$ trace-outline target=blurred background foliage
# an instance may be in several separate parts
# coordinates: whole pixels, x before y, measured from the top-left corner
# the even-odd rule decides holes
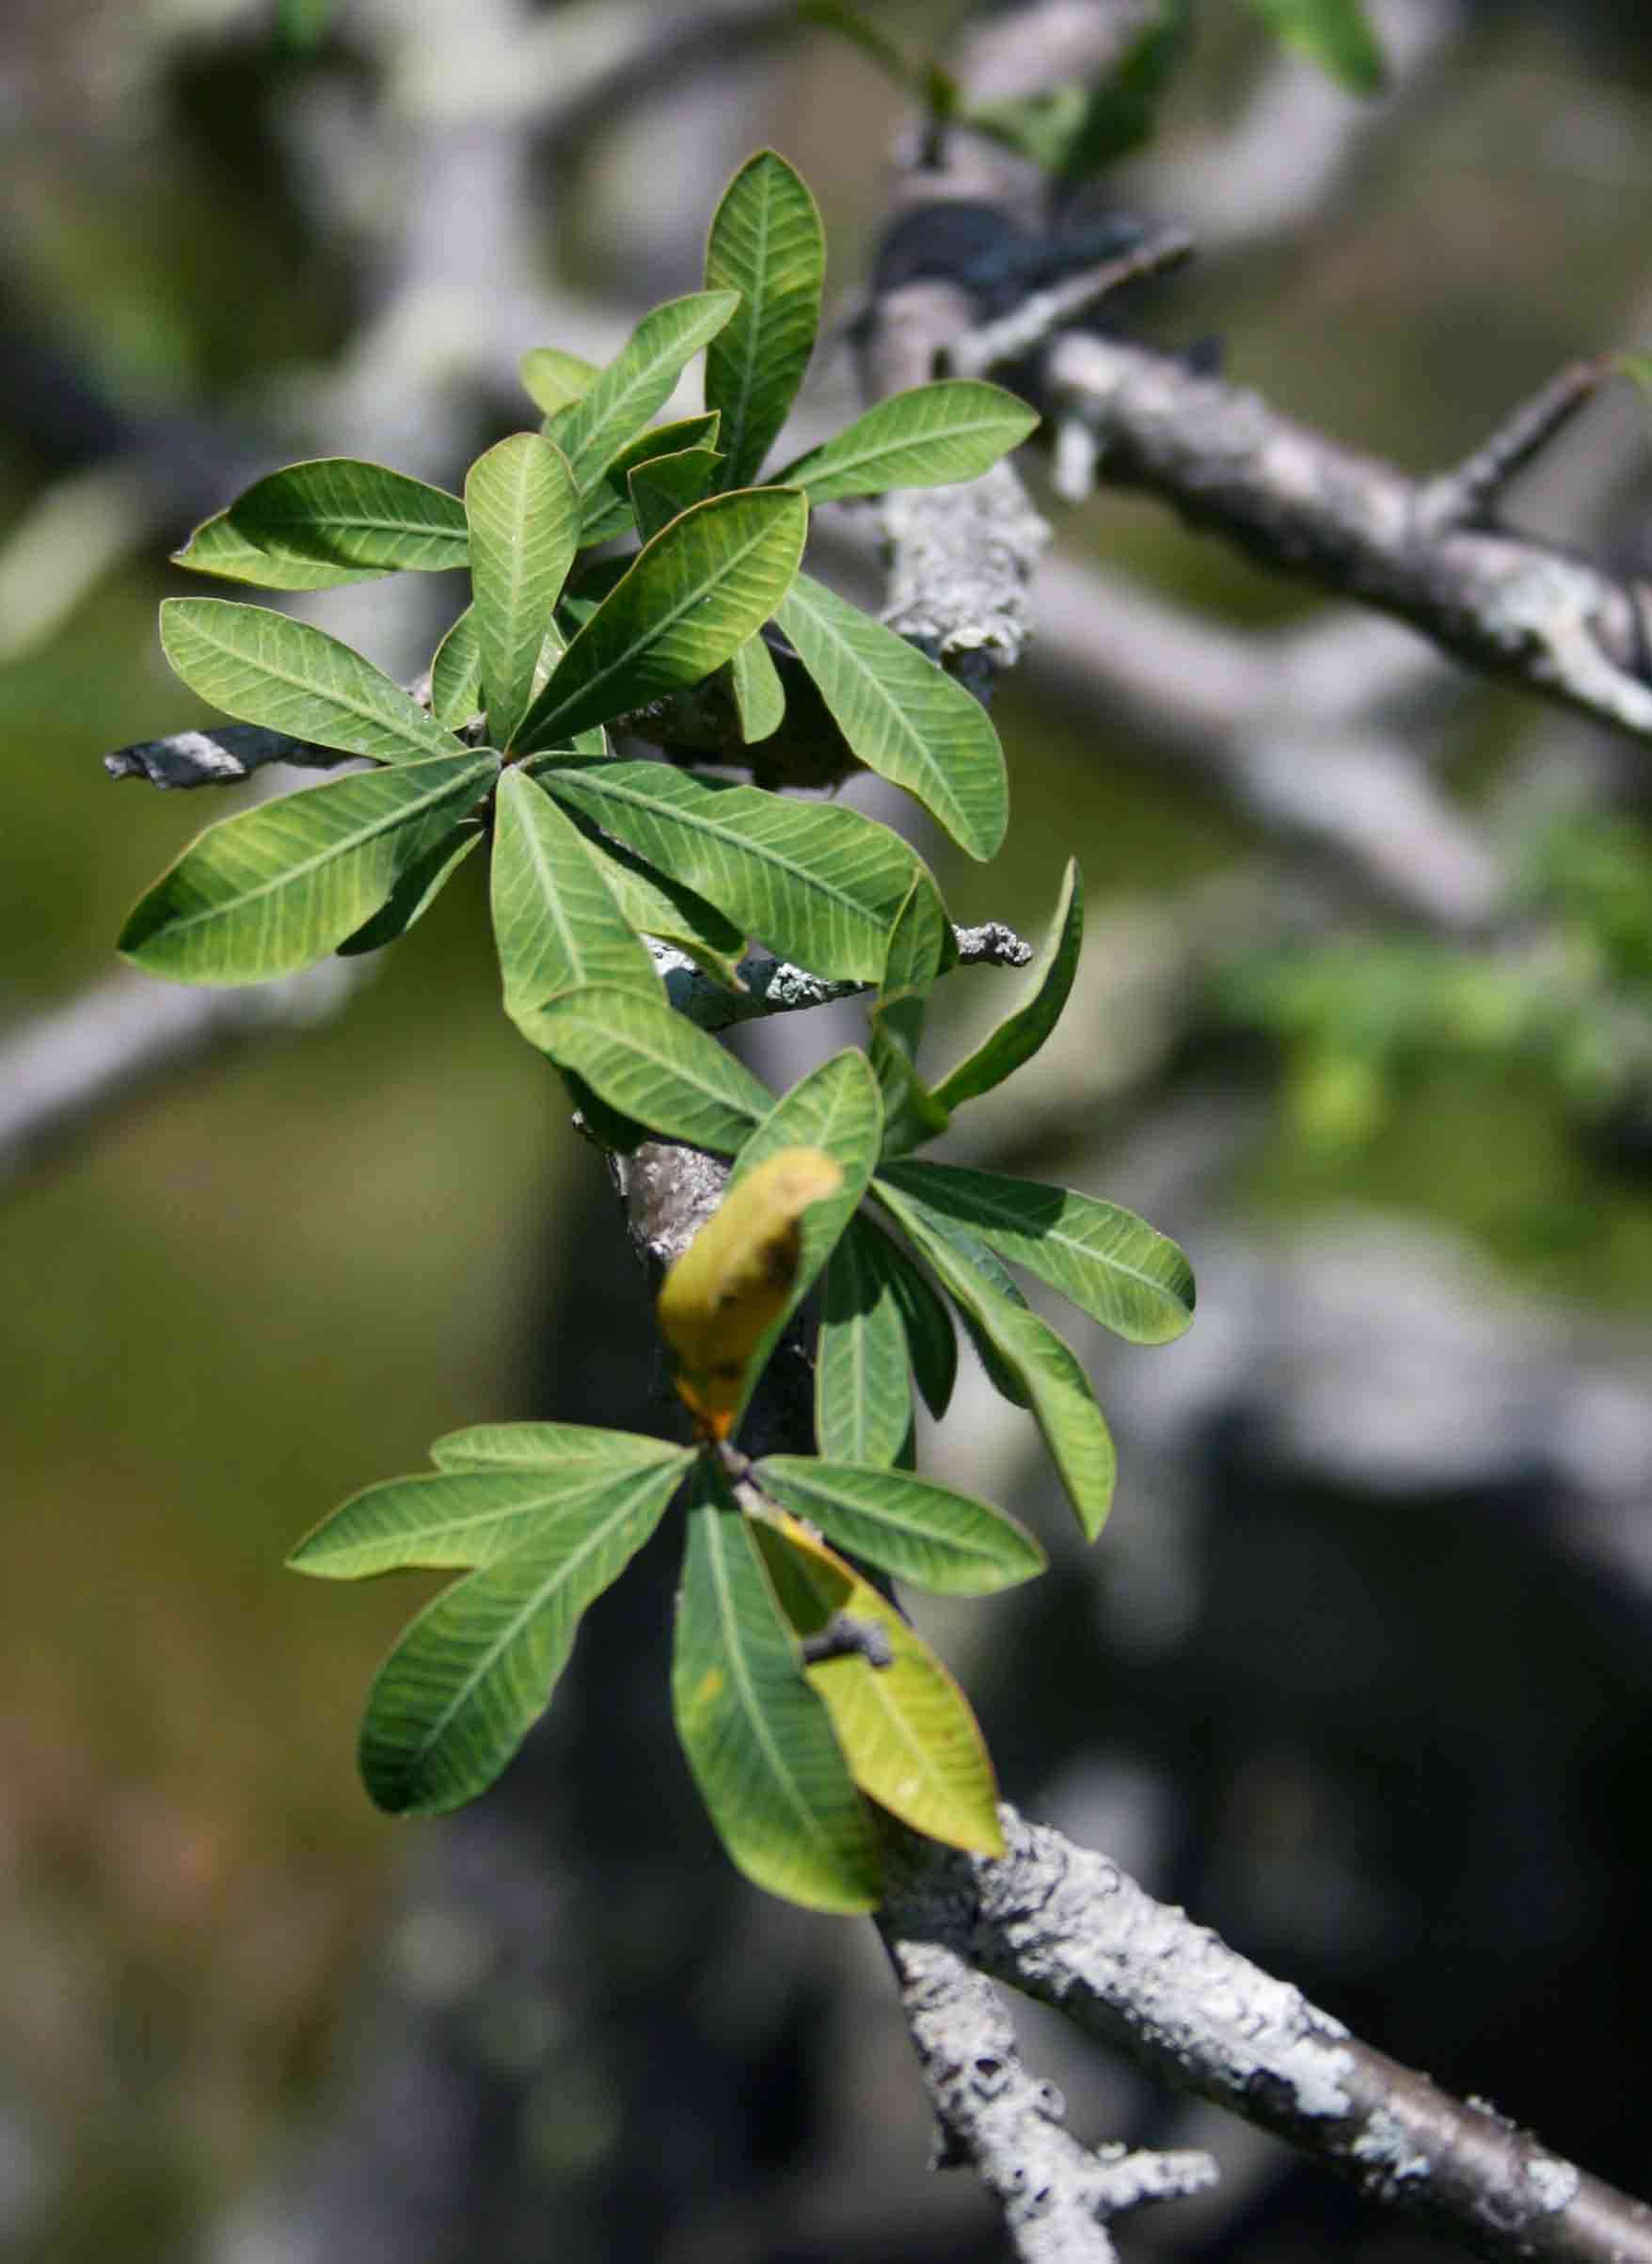
[[[1519,869],[1518,912],[1493,938],[1425,932],[1201,769],[1040,681],[1037,657],[999,702],[1016,803],[1009,848],[989,875],[932,852],[957,912],[1041,931],[1066,853],[1082,857],[1091,933],[1072,1028],[1030,1096],[969,1131],[975,1153],[1097,1188],[1182,1236],[1201,1275],[1201,1317],[1186,1347],[1107,1363],[1125,1496],[1103,1548],[998,1611],[927,1613],[980,1700],[1007,1791],[1106,1844],[1374,2029],[1374,2040],[1538,2121],[1556,2109],[1534,2063],[1623,2031],[1613,2079],[1645,2073],[1646,1967],[1620,1962],[1644,1839],[1648,1549],[1624,1524],[1556,1572],[1550,1519],[1589,1493],[1589,1442],[1613,1444],[1606,1493],[1645,1523],[1652,1206],[1652,822],[1644,750],[1440,672],[1436,774]],[[278,1564],[322,1512],[464,1421],[586,1411],[596,1372],[634,1420],[661,1421],[628,1250],[583,1222],[606,1195],[548,1073],[502,1021],[474,868],[336,1015],[243,1044],[135,1096],[5,1186],[6,1577],[0,1584],[0,2259],[168,2257],[285,2160],[325,2087],[419,1831],[375,1817],[356,1781],[351,1740],[367,1675],[409,1608],[405,1582],[318,1595]],[[840,294],[866,272],[900,99],[852,48],[748,8],[676,68],[579,114],[578,88],[698,15],[685,5],[458,7],[450,0],[10,0],[0,33],[9,224],[0,247],[0,1042],[105,978],[126,905],[218,805],[107,781],[102,753],[202,719],[157,651],[167,550],[255,473],[295,454],[361,452],[454,486],[469,454],[528,416],[510,370],[528,345],[612,343],[649,299],[691,288],[716,189],[751,147],[779,146],[817,189]],[[1303,214],[1223,243],[1141,310],[1156,340],[1220,335],[1229,370],[1330,435],[1422,470],[1452,461],[1570,356],[1647,338],[1652,42],[1633,5],[1441,7],[1453,29]],[[765,2210],[558,2255],[993,2256],[976,2197],[924,2182],[922,2108],[899,2053],[820,2008],[878,2003],[879,1976],[835,1946],[810,1984],[796,1929],[713,1870],[711,1893],[787,1954],[787,2005],[842,2048],[771,2100]],[[1104,192],[1194,225],[1246,195],[1244,120],[1284,70],[1248,12],[1206,0],[1192,60],[1169,87],[1160,136]],[[1312,620],[1317,602],[1136,499],[1103,494],[1060,522],[1063,548],[1247,635]],[[1524,516],[1628,567],[1649,562],[1647,410],[1625,386],[1544,464]],[[1142,2230],[1174,2254],[1432,2254],[1307,2201],[1246,2247],[1278,2165],[1230,2134],[1225,2210]],[[626,2157],[624,2102],[571,2074],[529,2132],[560,2193]],[[428,654],[445,595],[432,583],[304,604],[403,675]],[[1018,1427],[972,1396],[935,1451],[1019,1507],[1038,1490]],[[1627,2113],[1581,2108],[1552,2138],[1633,2183]],[[1140,2114],[1136,2095],[1051,2037],[1057,2071],[1098,2117]],[[988,1011],[987,978],[955,978],[934,1022],[937,1063]],[[1507,1818],[1537,1739],[1578,1812]],[[913,4],[879,11],[917,52],[955,11]],[[827,2173],[850,2159],[878,2194],[872,2233]],[[1482,1994],[1452,2024],[1438,1971],[1455,1955]],[[634,1660],[639,1703],[664,1709],[663,1646]],[[1515,1315],[1520,1356],[1485,1382],[1500,1315]],[[1433,1601],[1399,1619],[1398,1570]],[[1418,1365],[1381,1385],[1395,1339]],[[842,355],[818,398],[850,397]],[[1417,8],[1375,16],[1409,40]]]

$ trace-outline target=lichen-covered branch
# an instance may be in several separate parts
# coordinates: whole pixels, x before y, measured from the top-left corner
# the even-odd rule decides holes
[[[1065,2103],[1055,2086],[1033,2076],[1021,2060],[1012,2024],[996,1988],[954,1950],[944,1944],[902,1937],[886,1913],[879,1921],[939,2130],[935,2167],[971,2166],[999,2206],[1015,2255],[1025,2264],[1113,2264],[1117,2253],[1105,2228],[1112,2219],[1146,2202],[1192,2194],[1215,2182],[1215,2165],[1204,2153],[1132,2151],[1118,2144],[1088,2150],[1064,2128]]]
[[[1214,2099],[1324,2160],[1373,2200],[1407,2210],[1489,2258],[1565,2258],[1571,2264],[1652,2264],[1652,2208],[1613,2191],[1509,2124],[1483,2102],[1463,2102],[1348,2034],[1344,2027],[1176,1909],[1155,1902],[1108,1860],[1003,1809],[1009,1856],[996,1861],[915,1842],[894,1874],[881,1922],[900,1942],[935,1946],[1053,2007],[1095,2037],[1124,2046],[1168,2081]]]
[[[1585,559],[1485,518],[1491,497],[1582,404],[1603,374],[1602,364],[1580,364],[1511,419],[1501,436],[1453,476],[1419,483],[1390,464],[1344,448],[1282,416],[1256,393],[1196,372],[1178,359],[1118,339],[1066,333],[1045,353],[1040,389],[1054,417],[1078,419],[1094,434],[1101,480],[1157,494],[1198,528],[1224,536],[1264,564],[1403,618],[1469,666],[1644,737],[1652,737],[1652,584],[1612,577]]]

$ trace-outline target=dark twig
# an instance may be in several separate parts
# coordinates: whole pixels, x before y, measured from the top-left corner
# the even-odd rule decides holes
[[[1452,471],[1430,480],[1422,486],[1419,519],[1436,533],[1485,520],[1507,485],[1570,423],[1612,373],[1612,361],[1607,356],[1572,362],[1512,412],[1483,444]]]
[[[1061,328],[1077,321],[1104,298],[1129,283],[1183,265],[1195,254],[1194,237],[1184,230],[1170,230],[1121,254],[1025,299],[1012,313],[967,333],[949,349],[946,357],[951,372],[960,376],[981,376],[991,370],[1020,361]]]

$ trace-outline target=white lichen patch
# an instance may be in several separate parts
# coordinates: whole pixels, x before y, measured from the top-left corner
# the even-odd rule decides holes
[[[1385,2179],[1395,2182],[1426,2179],[1432,2172],[1428,2158],[1414,2145],[1402,2121],[1387,2110],[1379,2109],[1370,2118],[1365,2128],[1354,2142],[1352,2151],[1355,2159],[1381,2173]]]
[[[1573,2164],[1551,2157],[1534,2155],[1526,2163],[1524,2173],[1526,2182],[1533,2189],[1540,2208],[1547,2213],[1556,2213],[1567,2207],[1575,2198],[1581,2186],[1581,2174]]]

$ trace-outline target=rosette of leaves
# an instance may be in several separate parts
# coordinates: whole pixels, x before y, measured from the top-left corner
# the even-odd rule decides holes
[[[620,1146],[650,1134],[731,1157],[730,1203],[691,1273],[661,1310],[698,1431],[693,1445],[565,1425],[484,1427],[437,1443],[433,1473],[368,1489],[302,1544],[298,1569],[336,1579],[418,1566],[462,1574],[419,1615],[373,1684],[360,1750],[373,1797],[396,1811],[448,1810],[488,1785],[548,1702],[583,1614],[683,1494],[688,1519],[672,1692],[688,1760],[735,1861],[770,1889],[822,1908],[866,1908],[879,1889],[871,1799],[917,1828],[977,1850],[999,1845],[991,1766],[962,1695],[862,1567],[952,1593],[985,1593],[1035,1572],[1042,1552],[1013,1520],[913,1471],[913,1388],[942,1414],[956,1374],[955,1315],[1004,1395],[1034,1415],[1087,1535],[1099,1532],[1113,1491],[1114,1450],[1081,1362],[1015,1286],[1016,1265],[1135,1342],[1168,1340],[1191,1317],[1192,1283],[1181,1252],[1139,1219],[1080,1193],[916,1160],[913,1152],[1038,1051],[1067,1000],[1082,935],[1075,869],[1025,999],[969,1057],[930,1084],[917,1059],[929,994],[957,951],[933,877],[899,837],[852,811],[612,755],[605,729],[726,669],[744,742],[778,728],[788,700],[774,658],[805,671],[855,757],[915,793],[976,856],[991,854],[1007,821],[1003,757],[983,709],[923,655],[799,572],[812,502],[977,474],[1027,433],[1031,414],[993,387],[944,383],[897,395],[763,483],[758,476],[800,386],[818,326],[823,254],[815,205],[792,169],[764,151],[738,173],[713,221],[705,291],[653,311],[605,370],[545,348],[523,365],[545,426],[505,438],[473,464],[460,497],[375,465],[334,458],[278,471],[200,528],[181,557],[198,571],[292,591],[403,572],[468,568],[472,595],[432,657],[428,698],[414,697],[338,641],[270,609],[202,598],[167,605],[162,642],[180,677],[241,725],[245,757],[366,766],[210,827],[137,905],[120,945],[138,965],[190,982],[246,983],[399,938],[484,839],[506,1012],[561,1070],[600,1136]],[[731,985],[748,940],[871,996],[868,1048],[839,1054],[781,1099],[668,1002],[648,939],[666,939]],[[816,1456],[744,1455],[739,1435],[753,1383],[815,1285],[820,1290]],[[704,414],[654,424],[691,356],[707,352]],[[591,555],[633,532],[634,554]]]

